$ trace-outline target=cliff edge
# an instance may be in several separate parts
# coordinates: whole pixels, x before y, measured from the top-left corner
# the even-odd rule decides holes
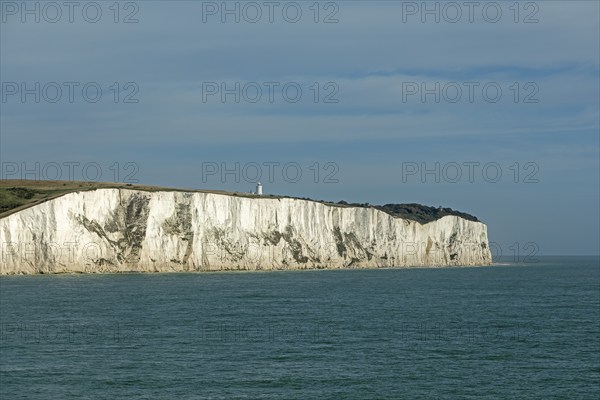
[[[247,196],[214,192],[190,192],[166,190],[139,190],[122,187],[112,187],[66,193],[9,213],[0,217],[0,241],[2,245],[0,274],[78,273],[115,272],[155,272],[332,268],[364,268],[418,266],[489,265],[492,261],[485,224],[456,215],[447,215],[424,224],[395,216],[373,207],[342,206],[301,199]]]

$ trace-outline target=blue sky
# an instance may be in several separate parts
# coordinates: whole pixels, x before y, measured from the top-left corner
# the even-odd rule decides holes
[[[81,167],[91,162],[100,167],[103,181],[115,180],[115,162],[122,182],[130,171],[142,183],[178,187],[250,191],[254,185],[251,178],[202,174],[207,164],[241,169],[261,165],[266,193],[377,204],[411,202],[445,206],[472,213],[488,224],[489,236],[507,256],[513,254],[509,248],[515,241],[522,250],[529,241],[538,245],[540,254],[599,254],[600,154],[599,3],[595,1],[520,2],[517,16],[513,2],[481,2],[469,22],[467,9],[458,2],[463,17],[454,24],[446,2],[427,2],[428,7],[440,9],[440,20],[409,7],[422,7],[422,2],[378,1],[320,2],[316,24],[314,2],[279,2],[271,24],[261,3],[262,18],[252,23],[226,15],[207,13],[214,4],[220,8],[223,2],[179,1],[120,2],[118,17],[111,0],[97,2],[103,14],[97,23],[88,22],[81,10],[88,2],[80,2],[69,23],[67,8],[53,24],[54,10],[45,2],[26,2],[33,11],[38,3],[40,22],[34,14],[23,14],[22,3],[1,1],[0,60],[2,86],[0,155],[5,179],[9,164],[52,171],[52,164],[79,163],[74,178],[82,179]],[[207,84],[235,88],[236,81],[248,90],[236,104],[233,95],[206,95]],[[65,92],[53,104],[52,81],[65,89],[64,82],[78,82],[72,103]],[[101,99],[93,104],[82,97],[80,88],[92,81],[103,90]],[[302,89],[300,101],[288,102],[279,88],[287,84]],[[14,86],[32,88],[39,81],[41,100],[36,104],[33,94],[9,93]],[[303,10],[297,23],[288,22],[280,10],[291,5]],[[302,177],[296,181],[282,173],[284,165],[301,168]],[[503,173],[496,182],[481,171],[486,165]],[[278,162],[272,183],[265,176],[270,162]],[[277,82],[272,103],[265,90],[267,82]],[[421,177],[421,167],[435,169],[439,165],[439,182],[434,173]],[[478,163],[471,183],[465,163]],[[255,84],[263,89],[262,97],[253,103]],[[406,176],[407,168],[417,165],[420,172]],[[462,178],[454,179],[455,165],[461,166]],[[322,22],[331,12],[338,23]],[[502,92],[496,103],[491,101],[498,86]],[[233,2],[227,6],[243,8],[247,2]],[[497,22],[491,22],[498,7],[502,13]],[[122,22],[131,13],[138,23]],[[136,103],[122,102],[129,93]],[[468,97],[468,87],[474,87],[472,102]],[[454,101],[459,86],[463,96]],[[422,98],[421,88],[432,92]],[[314,82],[320,90],[316,102]]]

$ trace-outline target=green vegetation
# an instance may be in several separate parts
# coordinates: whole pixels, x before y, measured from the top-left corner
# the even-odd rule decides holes
[[[45,201],[49,199],[68,192],[71,190],[67,190],[58,188],[54,189],[34,189],[12,186],[14,187],[0,187],[0,216],[9,211],[22,208]]]
[[[479,222],[478,218],[472,215],[451,209],[452,208],[432,207],[414,203],[400,204],[372,205],[368,203],[349,203],[342,200],[335,204],[330,202],[320,201],[326,204],[347,207],[351,207],[374,208],[389,214],[394,217],[399,218],[416,221],[422,224],[433,221],[449,215],[458,216],[464,219],[472,221]]]
[[[448,208],[426,206],[414,203],[408,204],[388,204],[381,206],[376,206],[374,207],[395,217],[414,220],[423,224],[449,215],[458,216],[464,219],[477,222],[479,220],[475,216]]]
[[[90,182],[68,181],[45,181],[23,180],[0,180],[0,218],[10,214],[71,192],[86,190],[92,190],[101,187],[107,187],[116,186],[113,184],[107,184]],[[117,186],[127,186],[123,184]]]

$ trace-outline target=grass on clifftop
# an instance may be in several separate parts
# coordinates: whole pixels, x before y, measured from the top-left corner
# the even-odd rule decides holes
[[[0,217],[40,203],[67,193],[84,188],[84,186],[79,186],[79,183],[73,182],[32,181],[26,180],[0,180]]]
[[[293,198],[288,196],[265,195],[259,196],[249,193],[220,191],[214,190],[198,190],[176,189],[153,186],[118,183],[108,183],[73,181],[45,181],[23,180],[0,180],[0,218],[71,192],[83,191],[107,188],[121,188],[148,191],[168,191],[197,192],[223,194],[235,196],[269,198]],[[336,203],[320,200],[315,200],[307,198],[300,198],[304,200],[315,201],[332,206],[343,207],[372,207],[398,218],[413,220],[423,224],[450,215],[458,216],[471,221],[479,221],[474,216],[447,208],[435,207],[430,207],[418,204],[389,204],[378,206],[368,204],[350,203],[343,201]]]

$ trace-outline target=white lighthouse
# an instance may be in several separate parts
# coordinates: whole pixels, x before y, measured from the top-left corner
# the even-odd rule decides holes
[[[256,190],[255,194],[260,195],[264,194],[263,193],[263,190],[261,182],[258,182],[256,186]]]

